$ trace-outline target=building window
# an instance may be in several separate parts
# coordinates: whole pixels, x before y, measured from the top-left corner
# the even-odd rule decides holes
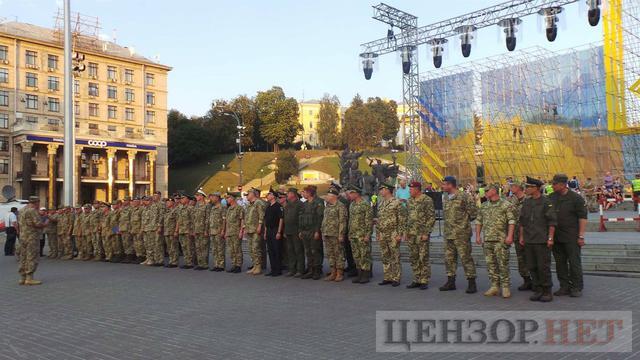
[[[0,68],[0,83],[8,83],[8,70],[4,68]]]
[[[9,95],[8,91],[6,91],[0,90],[0,106],[8,106],[9,104]]]
[[[125,130],[125,135],[128,137],[132,137],[133,135],[133,128],[131,127],[126,127]]]
[[[114,125],[108,125],[108,131],[111,132],[116,132],[116,126]]]
[[[26,121],[27,123],[36,124],[38,123],[38,117],[34,116],[26,116]]]
[[[0,174],[8,174],[9,170],[9,160],[7,159],[0,159]]]
[[[92,116],[97,117],[99,113],[98,108],[98,104],[96,103],[89,103],[89,116]]]
[[[58,126],[60,122],[60,120],[58,119],[53,118],[49,118],[48,120],[48,124],[54,126]]]
[[[37,87],[38,83],[38,81],[37,74],[33,73],[26,73],[26,86],[29,87]]]
[[[146,85],[153,86],[155,83],[155,78],[154,74],[150,73],[146,73],[145,76],[145,81]]]
[[[109,80],[115,80],[116,78],[116,71],[117,73],[116,67],[112,66],[108,66],[107,69],[107,76]]]
[[[38,109],[38,96],[36,95],[27,94],[26,97],[26,108],[29,109]]]
[[[125,111],[125,120],[132,121],[134,120],[134,109],[132,108],[126,108]]]
[[[0,139],[0,151],[8,151],[9,146],[9,142],[8,137],[4,136],[1,136]]]
[[[109,105],[108,108],[108,118],[111,119],[116,119],[117,115],[117,107],[115,106]]]
[[[117,88],[114,86],[108,86],[108,98],[111,99],[117,99]]]
[[[154,105],[155,103],[155,96],[153,92],[147,92],[146,95],[146,104],[149,105]]]
[[[74,104],[74,114],[78,116],[80,115],[80,109],[79,102],[75,101]]]
[[[91,81],[88,85],[88,92],[89,96],[92,96],[97,97],[99,94],[98,88],[98,84],[96,83],[91,83]]]
[[[96,63],[89,63],[88,68],[88,74],[90,77],[94,77],[97,78],[98,76],[98,64]]]
[[[146,115],[145,119],[147,123],[155,123],[155,111],[146,111]]]
[[[73,90],[74,94],[79,94],[80,92],[80,84],[79,80],[74,80],[74,86]]]
[[[8,47],[3,45],[0,45],[0,60],[7,60],[8,58]]]
[[[145,135],[149,135],[151,136],[155,135],[155,131],[151,129],[145,129]]]
[[[133,83],[134,73],[132,69],[125,69],[125,81],[129,83]]]
[[[48,57],[48,68],[51,69],[57,69],[58,67],[58,56],[49,54]]]
[[[98,124],[93,123],[89,123],[88,126],[89,129],[92,130],[98,130]]]
[[[59,89],[59,78],[54,76],[49,76],[48,79],[48,89],[54,91],[58,91]]]
[[[50,98],[52,97],[48,98],[48,110],[51,112],[59,112],[60,103],[58,98]]]
[[[309,129],[313,129],[313,122],[310,121],[309,124]]]
[[[7,129],[8,127],[8,122],[9,118],[8,114],[4,113],[0,113],[0,128],[3,129]]]
[[[134,93],[133,89],[131,89],[127,88],[126,90],[125,88],[125,100],[129,102],[133,102],[135,100]]]
[[[78,129],[80,128],[80,124],[77,120],[75,123],[75,128]]]
[[[37,52],[28,50],[26,52],[26,65],[35,66],[37,65]]]

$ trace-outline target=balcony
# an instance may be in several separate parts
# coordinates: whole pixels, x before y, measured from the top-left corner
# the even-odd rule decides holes
[[[61,133],[63,128],[61,124],[52,124],[29,121],[22,119],[18,119],[13,125],[13,131],[43,131],[50,132]]]

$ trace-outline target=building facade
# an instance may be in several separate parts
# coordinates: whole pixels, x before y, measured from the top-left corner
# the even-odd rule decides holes
[[[167,192],[168,174],[167,147],[167,76],[171,68],[136,54],[133,49],[96,39],[74,36],[74,52],[84,55],[85,71],[74,73],[73,84],[74,118],[76,139],[74,181],[78,182],[75,197],[79,202],[108,201],[126,196],[138,196],[156,191]],[[63,186],[64,68],[63,44],[57,31],[25,23],[7,22],[0,25],[0,186],[13,185],[19,199],[37,194],[48,207],[61,205]]]
[[[318,133],[318,125],[320,109],[321,105],[319,101],[313,100],[307,101],[299,101],[298,105],[299,107],[299,122],[302,126],[302,130],[297,136],[296,141],[301,141],[309,145],[313,148],[321,147],[322,145],[319,140]],[[341,107],[339,117],[340,117],[340,121],[338,125],[338,131],[342,130],[344,119],[344,113],[347,108]]]

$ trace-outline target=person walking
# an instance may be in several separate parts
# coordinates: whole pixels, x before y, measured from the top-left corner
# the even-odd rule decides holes
[[[15,251],[16,241],[19,227],[18,222],[18,211],[17,207],[11,207],[10,212],[6,216],[4,221],[5,225],[6,239],[4,248],[4,252],[5,256],[15,256]]]

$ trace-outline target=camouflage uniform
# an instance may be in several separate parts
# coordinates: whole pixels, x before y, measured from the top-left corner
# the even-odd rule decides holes
[[[101,221],[104,215],[101,209],[97,208],[91,213],[90,220],[91,236],[93,244],[93,248],[94,260],[101,260],[104,256],[104,245],[102,239],[102,228],[101,230],[102,221]]]
[[[400,242],[395,238],[404,235],[406,230],[406,217],[407,219],[406,209],[397,198],[381,199],[378,205],[378,219],[376,227],[376,236],[380,247],[383,266],[384,280],[395,282],[399,282],[401,277],[400,250],[399,252]]]
[[[207,235],[206,237],[206,228],[208,224],[208,207],[205,201],[201,201],[196,203],[192,213],[193,219],[193,227],[195,248],[196,254],[197,266],[205,268],[208,267],[208,262],[209,252],[208,254],[209,240]]]
[[[49,216],[50,220],[49,224],[45,227],[44,232],[46,235],[49,247],[49,251],[48,258],[58,258],[58,246],[57,229],[57,225],[56,220],[57,214],[53,214]]]
[[[124,205],[120,208],[119,223],[119,228],[123,251],[126,256],[130,257],[134,255],[133,239],[130,229],[131,229],[131,215],[133,208],[129,205]]]
[[[435,211],[433,201],[430,197],[420,193],[416,198],[410,197],[407,203],[408,218],[407,227],[407,241],[409,249],[411,266],[415,282],[419,284],[428,284],[431,276],[431,268],[429,260],[429,237],[435,222]],[[423,235],[427,237],[427,240],[422,240]]]
[[[324,201],[316,197],[311,201],[307,201],[302,204],[302,210],[299,216],[299,227],[304,247],[307,265],[309,271],[315,270],[321,272],[323,257],[322,240],[314,240],[314,232],[320,232],[320,229],[324,212]]]
[[[220,235],[223,230],[223,223],[225,208],[219,203],[210,207],[208,221],[208,233],[210,237],[211,245],[211,255],[212,253],[214,267],[221,268],[225,268],[225,239]]]
[[[241,226],[244,216],[243,208],[237,204],[234,206],[229,206],[223,215],[225,222],[225,236],[229,246],[230,256],[233,267],[241,267],[243,262],[243,256],[241,244],[242,239],[239,238],[239,234],[241,230]]]
[[[60,239],[61,245],[62,243],[63,256],[68,257],[73,257],[73,244],[71,238],[72,233],[73,229],[73,220],[74,214],[73,216],[72,210],[68,210],[62,217],[63,222],[63,226],[64,232],[62,238]]]
[[[524,246],[520,245],[519,240],[520,229],[519,228],[519,215],[526,196],[523,196],[520,200],[516,196],[512,196],[508,198],[511,203],[514,215],[516,221],[515,225],[514,238],[514,247],[515,247],[518,266],[518,271],[521,277],[526,281],[530,279],[529,273],[527,267],[525,256]]]
[[[73,223],[73,229],[72,234],[75,240],[76,247],[77,251],[77,259],[83,259],[86,255],[86,245],[85,241],[84,236],[82,236],[81,228],[82,218],[85,216],[82,212],[74,214]]]
[[[86,248],[86,253],[84,259],[86,260],[90,259],[93,253],[93,234],[91,231],[91,219],[94,215],[89,211],[85,211],[83,215],[80,226],[82,230],[82,236],[83,236]]]
[[[471,253],[472,250],[470,241],[472,233],[470,224],[477,216],[477,206],[472,196],[458,189],[450,198],[445,192],[443,201],[444,205],[444,215],[445,263],[448,277],[455,277],[458,261],[459,256],[467,279],[476,279],[476,268]]]
[[[121,213],[119,209],[114,209],[111,213],[112,218],[111,219],[112,232],[111,239],[112,253],[115,258],[119,259],[122,255],[122,244],[120,238],[119,230],[120,216]]]
[[[20,247],[18,255],[19,273],[23,278],[34,274],[38,265],[40,249],[40,238],[41,232],[38,227],[41,223],[41,218],[39,213],[36,209],[29,206],[20,211],[18,220],[20,232]]]
[[[371,205],[363,199],[359,201],[352,201],[349,207],[349,226],[348,224],[349,238],[352,245],[354,256],[358,269],[362,271],[369,271],[371,267],[371,240],[373,221],[373,210]],[[366,237],[370,240],[365,241]]]
[[[110,261],[113,254],[111,241],[112,241],[111,234],[112,236],[112,224],[111,222],[113,218],[111,215],[112,212],[110,211],[105,214],[105,213],[101,211],[102,213],[100,217],[100,223],[101,235],[102,243],[105,254],[105,260]]]
[[[160,264],[164,262],[164,252],[160,242],[158,230],[161,228],[161,217],[162,213],[158,203],[154,202],[145,207],[142,213],[142,223],[144,234],[144,241],[147,257],[147,261],[154,264]]]
[[[264,244],[263,235],[265,231],[264,225],[262,227],[262,231],[259,235],[256,231],[259,224],[262,226],[266,209],[266,203],[259,199],[256,199],[252,204],[250,201],[245,210],[245,224],[244,228],[249,242],[250,255],[252,260],[253,265],[259,268],[267,264],[263,264],[264,250],[263,252]]]
[[[179,260],[179,248],[178,239],[175,233],[176,228],[177,216],[177,207],[169,208],[164,212],[163,221],[163,232],[165,244],[169,257],[169,264],[178,266]]]
[[[330,267],[339,270],[343,270],[345,260],[343,240],[346,234],[347,218],[347,210],[345,205],[342,202],[338,201],[334,204],[327,203],[324,209],[324,213],[321,228],[321,230],[325,245]],[[342,241],[338,240],[341,236]]]
[[[142,213],[144,209],[141,205],[132,207],[130,214],[130,231],[134,249],[136,256],[140,259],[146,256],[146,250],[144,245],[142,221]]]
[[[595,185],[590,181],[588,180],[583,184],[582,189],[584,192],[585,197],[587,206],[589,212],[593,212],[597,211],[598,208],[596,192],[596,188]]]
[[[181,204],[176,209],[176,221],[178,229],[178,238],[182,249],[184,264],[186,266],[193,266],[193,256],[194,246],[193,239],[191,236],[191,232],[193,225],[192,208],[186,205]]]
[[[482,225],[483,233],[483,248],[486,261],[489,278],[491,282],[491,286],[497,288],[510,288],[510,271],[509,267],[510,245],[505,244],[509,225],[516,225],[516,220],[513,207],[507,200],[500,199],[496,202],[488,201],[484,202],[480,209],[477,224]]]

